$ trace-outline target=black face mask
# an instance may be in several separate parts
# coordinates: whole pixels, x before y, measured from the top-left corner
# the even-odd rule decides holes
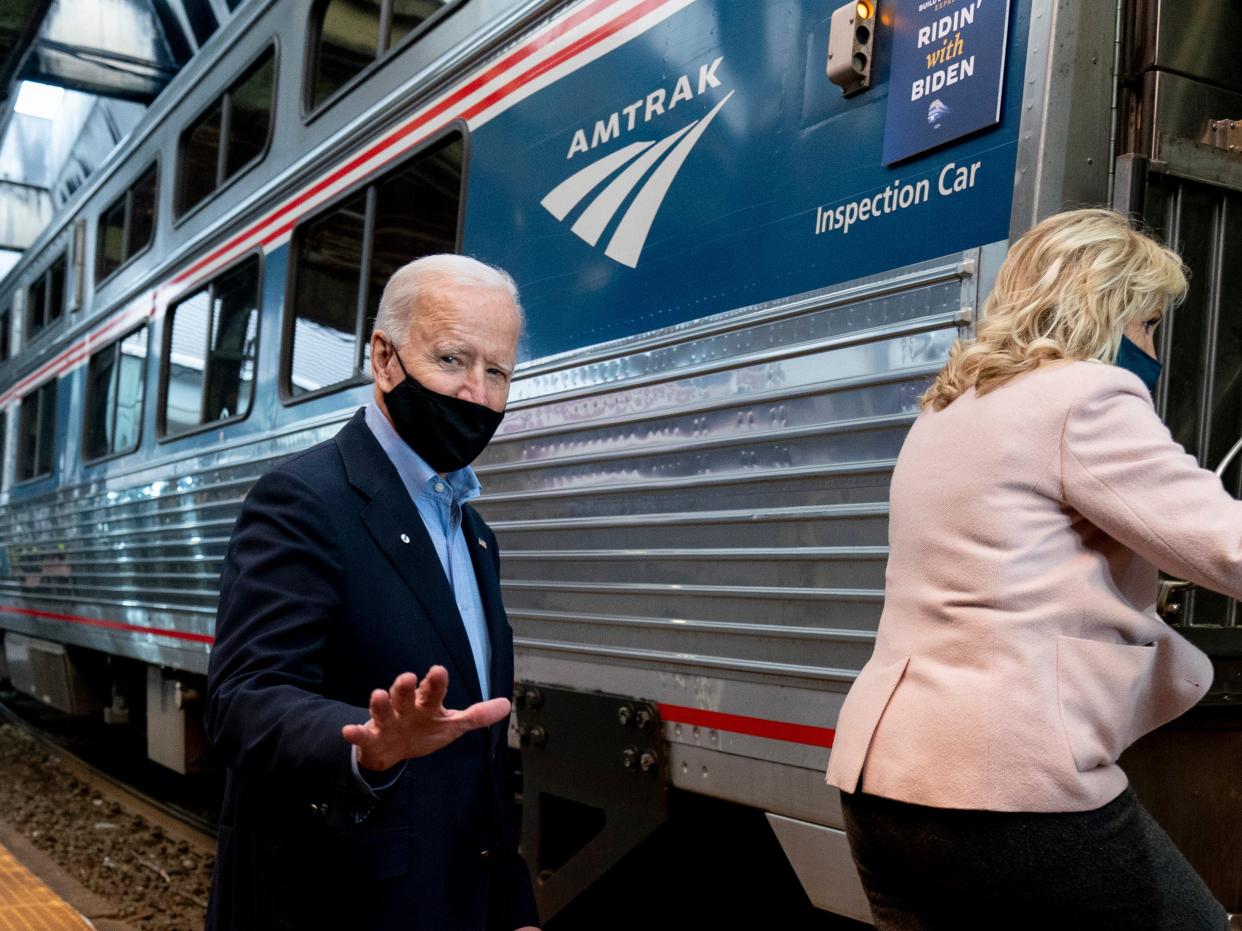
[[[493,436],[504,415],[483,405],[440,394],[427,389],[409,375],[398,354],[397,360],[406,378],[383,396],[385,404],[398,435],[437,473],[446,473],[463,468],[477,458]],[[397,350],[389,344],[395,356]]]

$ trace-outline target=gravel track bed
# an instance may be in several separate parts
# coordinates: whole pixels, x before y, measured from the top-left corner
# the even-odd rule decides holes
[[[115,917],[142,931],[197,931],[202,928],[214,858],[186,841],[171,837],[161,826],[127,809],[69,771],[53,753],[18,727],[0,724],[0,819],[11,825],[89,890],[115,904]]]

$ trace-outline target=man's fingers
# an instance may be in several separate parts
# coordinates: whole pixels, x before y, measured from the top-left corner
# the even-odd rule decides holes
[[[391,703],[398,716],[408,714],[414,710],[416,704],[418,679],[413,673],[408,672],[400,675],[395,679],[389,692]]]
[[[508,698],[497,698],[487,701],[476,703],[453,716],[464,731],[489,726],[505,719],[510,713],[511,705]]]
[[[436,665],[429,669],[417,691],[417,704],[420,709],[433,713],[442,709],[448,686],[448,674],[446,668]]]
[[[349,724],[342,727],[342,735],[346,741],[361,748],[373,744],[377,738],[370,728],[366,725]]]
[[[393,709],[388,691],[377,689],[372,692],[369,707],[370,716],[379,726],[384,727],[394,722],[396,715]]]

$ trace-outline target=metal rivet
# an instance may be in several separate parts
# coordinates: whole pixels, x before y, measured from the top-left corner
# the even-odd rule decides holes
[[[402,542],[407,544],[411,541],[408,535],[403,533],[399,536]]]

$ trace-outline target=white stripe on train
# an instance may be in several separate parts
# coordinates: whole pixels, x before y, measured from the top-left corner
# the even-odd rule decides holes
[[[652,10],[514,90],[466,121],[470,129],[477,129],[525,99],[568,76],[647,31],[695,1],[686,0],[629,0],[605,7],[570,28],[527,57],[493,77],[415,133],[395,144],[401,134],[470,82],[525,45],[537,44],[582,8],[567,9],[517,47],[481,64],[394,128],[378,143],[369,141],[368,146],[381,148],[369,159],[310,197],[305,193],[318,182],[311,182],[250,227],[245,234],[183,281],[177,281],[179,273],[132,299],[125,307],[32,374],[22,379],[0,396],[0,408],[7,408],[52,378],[64,376],[87,361],[94,344],[107,342],[141,319],[163,313],[170,302],[260,243],[266,253],[287,244],[297,220],[373,173],[445,127],[498,90],[536,69],[566,48],[644,5],[652,5]],[[275,222],[290,227],[264,243]]]

